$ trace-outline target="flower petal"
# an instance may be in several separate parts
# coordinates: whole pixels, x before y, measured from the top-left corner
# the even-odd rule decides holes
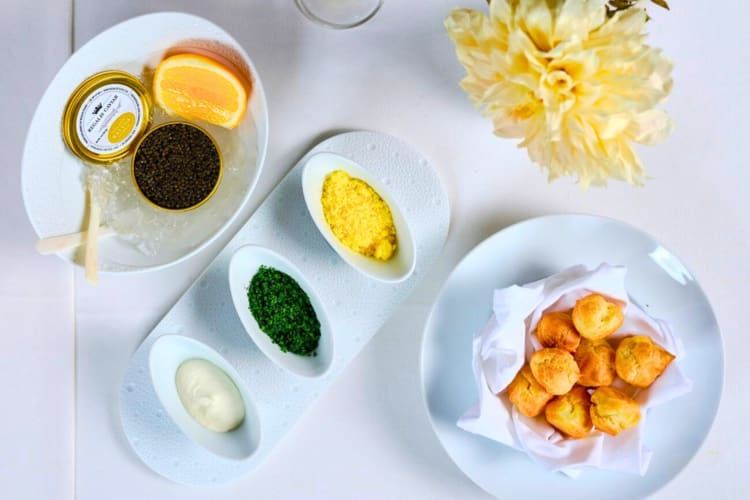
[[[472,9],[456,9],[445,19],[445,27],[455,46],[457,58],[467,71],[460,84],[476,106],[492,119],[494,133],[500,137],[521,138],[518,148],[526,148],[530,159],[548,171],[549,180],[565,175],[576,175],[582,188],[592,185],[604,185],[609,178],[621,179],[637,186],[646,173],[630,143],[653,144],[665,138],[672,129],[672,123],[664,112],[654,108],[670,94],[672,86],[672,64],[659,50],[647,45],[645,32],[646,14],[642,3],[607,18],[605,7],[607,0],[491,0],[488,16]]]
[[[648,145],[652,145],[662,141],[670,134],[673,129],[673,123],[666,113],[660,110],[653,109],[641,113],[634,116],[624,133],[635,142]]]
[[[590,32],[599,28],[606,20],[606,12],[605,8],[606,0],[594,0],[590,1],[570,0],[562,3],[559,10],[555,24],[553,37],[556,42],[561,42],[575,38],[582,39],[588,38]]]

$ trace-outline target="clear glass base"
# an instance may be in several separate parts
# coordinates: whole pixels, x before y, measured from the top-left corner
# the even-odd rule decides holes
[[[302,13],[311,20],[325,27],[336,29],[344,29],[356,27],[366,22],[376,14],[383,4],[383,0],[295,0],[295,2]]]

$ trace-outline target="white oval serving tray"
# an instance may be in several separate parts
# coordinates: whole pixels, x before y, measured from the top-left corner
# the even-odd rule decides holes
[[[145,464],[158,473],[176,482],[201,485],[228,482],[257,467],[269,454],[280,440],[410,294],[440,253],[448,233],[450,218],[449,200],[436,172],[417,152],[393,137],[373,132],[350,132],[327,139],[308,152],[280,183],[243,227],[147,337],[134,354],[125,373],[120,393],[120,410],[123,429],[133,449]],[[392,284],[379,282],[363,275],[349,266],[331,249],[310,218],[302,193],[302,169],[308,157],[319,152],[333,152],[355,161],[379,178],[399,205],[412,230],[417,252],[417,261],[413,274],[403,282]],[[232,303],[227,275],[230,258],[237,248],[248,244],[262,245],[279,252],[296,265],[314,287],[327,309],[336,347],[332,363],[325,375],[317,378],[302,377],[278,367],[261,352],[245,331]],[[155,340],[164,334],[178,334],[198,339],[221,353],[240,375],[257,408],[261,431],[259,448],[246,460],[232,460],[215,455],[188,439],[168,416],[157,397],[149,378],[148,353]]]
[[[253,82],[246,116],[235,131],[234,147],[239,161],[253,165],[251,175],[231,206],[218,206],[215,201],[232,187],[226,182],[227,174],[216,195],[203,206],[190,214],[192,218],[191,230],[169,235],[169,239],[161,241],[159,249],[151,256],[143,252],[134,244],[121,237],[104,238],[99,243],[99,269],[103,272],[134,272],[157,269],[181,262],[204,248],[223,232],[246,204],[255,186],[265,159],[268,141],[268,116],[266,98],[260,78],[252,62],[240,44],[224,30],[207,20],[193,15],[174,12],[166,12],[145,15],[128,20],[112,27],[93,38],[71,56],[53,79],[39,103],[27,134],[22,164],[22,192],[27,215],[38,236],[43,238],[81,231],[86,211],[86,195],[82,181],[84,163],[68,151],[62,139],[61,120],[64,108],[71,93],[86,77],[107,69],[120,69],[140,76],[146,67],[153,68],[171,50],[180,47],[195,51],[206,50],[230,60]],[[62,258],[77,263],[79,254],[74,248],[58,253]],[[226,133],[215,126],[200,124],[214,133]]]

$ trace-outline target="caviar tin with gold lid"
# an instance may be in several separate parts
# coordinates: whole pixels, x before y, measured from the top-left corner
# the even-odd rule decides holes
[[[133,154],[130,161],[131,180],[136,191],[146,203],[157,210],[175,213],[182,213],[194,210],[202,206],[211,199],[220,187],[224,171],[224,157],[221,149],[215,138],[204,128],[194,123],[181,120],[164,122],[150,129],[137,140],[132,150]],[[211,176],[209,185],[200,186],[195,185],[196,179],[206,181],[205,177],[197,170],[206,171],[208,164],[195,165],[198,169],[183,176],[179,175],[179,157],[186,155],[194,155],[198,161],[206,157],[194,149],[190,141],[183,137],[178,140],[172,139],[166,139],[174,144],[162,146],[159,156],[160,162],[156,163],[143,162],[147,165],[139,175],[136,170],[139,157],[151,139],[162,132],[176,126],[181,126],[195,131],[201,135],[217,157],[216,166],[218,170],[215,176]],[[149,195],[149,191],[155,188],[163,194],[183,190],[203,189],[203,195],[183,206],[175,207],[165,206]],[[155,174],[149,184],[151,189],[139,182],[139,178],[144,176],[148,177]]]
[[[133,151],[133,146],[146,130],[151,120],[153,107],[151,96],[137,77],[123,71],[109,70],[94,74],[81,83],[72,93],[65,107],[62,120],[62,131],[64,140],[68,148],[77,156],[84,160],[99,164],[109,164],[126,156]]]

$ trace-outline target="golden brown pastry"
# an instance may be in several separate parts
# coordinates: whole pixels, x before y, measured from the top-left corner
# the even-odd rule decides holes
[[[533,353],[530,360],[530,365],[531,371],[534,377],[548,393],[556,395],[562,395],[570,391],[580,377],[580,372],[572,354],[563,349],[557,348],[543,348]]]
[[[616,352],[615,366],[618,375],[626,382],[637,387],[645,388],[650,386],[663,372],[675,357],[656,343],[648,336],[638,335],[627,337],[621,341]]]
[[[574,353],[580,342],[580,336],[575,328],[569,311],[557,311],[544,314],[537,325],[536,334],[538,341],[545,347],[557,347]]]
[[[608,342],[607,340],[592,341],[587,339],[582,339],[579,346],[574,355],[575,360],[579,367],[581,375],[578,384],[588,387],[608,386],[614,382],[616,374],[615,365],[615,351]]]
[[[585,437],[591,430],[593,425],[590,414],[590,397],[586,388],[578,385],[565,395],[555,397],[545,408],[545,416],[549,424],[568,436],[576,439]]]
[[[618,390],[612,387],[599,387],[592,393],[591,398],[590,417],[595,428],[611,435],[616,435],[625,430],[637,425],[640,420],[640,408],[637,402]]]
[[[506,389],[508,397],[512,404],[516,406],[521,413],[529,417],[535,417],[539,415],[546,405],[554,396],[545,391],[543,387],[537,382],[532,373],[528,364],[525,364]]]
[[[573,309],[572,316],[572,320],[580,335],[585,338],[592,340],[600,340],[605,338],[613,333],[622,326],[624,319],[624,314],[617,304],[609,301],[601,295],[597,294],[592,294],[578,300]]]

